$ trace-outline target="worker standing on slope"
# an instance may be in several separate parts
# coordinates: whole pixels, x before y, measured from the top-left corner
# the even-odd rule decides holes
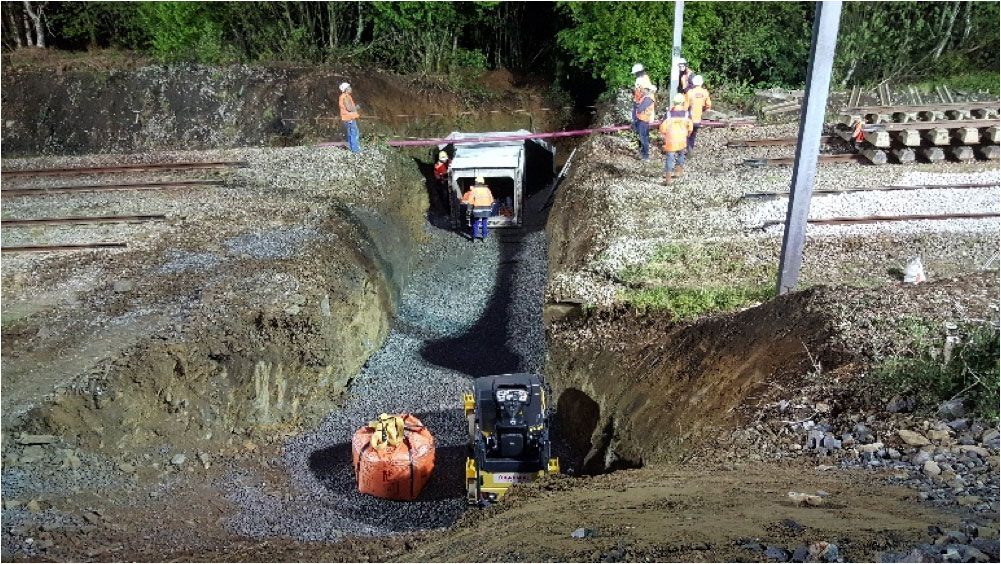
[[[361,151],[359,136],[359,131],[357,121],[360,116],[358,111],[360,108],[354,101],[352,95],[352,89],[349,83],[344,83],[340,84],[339,88],[341,92],[339,99],[340,118],[345,123],[348,146],[352,153],[357,153]]]
[[[703,85],[704,81],[702,75],[695,75],[692,79],[692,88],[685,94],[686,100],[686,105],[689,111],[693,126],[692,131],[688,138],[687,147],[689,154],[693,151],[702,118],[703,112],[711,109],[712,105],[708,91]]]
[[[691,71],[688,67],[686,59],[682,58],[679,58],[678,63],[679,78],[678,85],[678,92],[684,94],[692,87],[691,81],[692,75]]]
[[[483,177],[476,177],[474,183],[462,197],[461,202],[469,206],[472,219],[471,223],[472,239],[474,241],[478,238],[484,241],[488,234],[488,221],[491,214],[494,201],[493,196]]]
[[[649,159],[649,132],[650,124],[654,121],[655,109],[655,100],[654,93],[657,87],[651,84],[642,88],[642,96],[638,104],[634,105],[633,117],[634,127],[636,129],[640,142],[641,159],[645,161]]]
[[[688,111],[685,105],[685,95],[678,93],[673,100],[674,104],[667,113],[659,128],[663,141],[663,150],[665,154],[664,185],[670,185],[676,176],[680,181],[683,172],[687,147],[687,140],[693,129],[692,121],[688,115]]]
[[[631,71],[635,78],[633,93],[633,130],[639,136],[639,132],[635,115],[637,106],[642,102],[644,95],[644,89],[652,87],[653,85],[642,64],[637,63],[632,67]]]

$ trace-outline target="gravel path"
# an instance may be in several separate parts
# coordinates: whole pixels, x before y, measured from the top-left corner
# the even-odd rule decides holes
[[[539,370],[545,353],[541,309],[546,267],[546,233],[531,225],[522,232],[495,231],[486,243],[473,243],[456,234],[428,227],[429,244],[425,245],[420,262],[423,266],[403,291],[398,321],[382,349],[374,354],[354,380],[344,407],[330,414],[317,429],[289,440],[276,466],[283,466],[293,486],[283,496],[269,495],[259,476],[231,472],[223,485],[228,497],[239,509],[228,524],[234,533],[255,537],[286,536],[302,540],[332,540],[348,534],[373,535],[450,526],[465,511],[464,470],[466,433],[460,398],[473,377],[496,373]],[[430,428],[437,441],[436,471],[416,502],[386,501],[358,493],[351,463],[350,439],[356,429],[382,412],[413,412]]]

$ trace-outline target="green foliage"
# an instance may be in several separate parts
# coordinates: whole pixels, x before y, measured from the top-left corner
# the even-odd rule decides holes
[[[977,71],[950,76],[941,76],[928,79],[914,85],[922,94],[933,94],[936,85],[946,85],[953,91],[976,92],[987,92],[996,96],[1001,94],[1001,75],[997,72],[985,71],[975,72]]]
[[[774,265],[748,264],[740,256],[738,250],[706,245],[694,245],[671,243],[660,246],[647,263],[625,268],[618,278],[631,287],[624,292],[621,299],[640,309],[668,310],[678,319],[687,319],[704,314],[731,311],[758,302],[767,300],[774,296]]]
[[[153,55],[166,62],[189,60],[206,63],[224,63],[230,53],[223,41],[222,27],[210,17],[208,4],[196,2],[150,2],[140,5],[139,17],[146,29],[150,30],[150,48]]]
[[[948,362],[944,362],[941,356],[942,339],[935,339],[935,331],[926,325],[911,322],[909,333],[913,339],[914,354],[893,357],[883,362],[875,372],[877,381],[887,394],[906,394],[914,397],[922,408],[933,408],[940,402],[957,397],[964,397],[968,407],[972,406],[978,417],[994,421],[998,421],[999,389],[1001,382],[1001,372],[999,368],[999,332],[997,328],[989,325],[978,326],[969,331],[963,342],[954,349]]]

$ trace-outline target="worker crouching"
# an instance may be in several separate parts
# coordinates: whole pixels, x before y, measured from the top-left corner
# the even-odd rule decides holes
[[[471,230],[472,240],[480,239],[485,241],[488,234],[488,222],[491,215],[494,201],[493,196],[483,177],[476,177],[474,183],[463,196],[461,201],[468,206],[471,217]]]
[[[688,138],[693,130],[693,124],[688,114],[685,103],[686,99],[684,94],[676,94],[673,100],[674,104],[667,113],[659,128],[663,141],[663,150],[665,154],[664,184],[669,185],[676,178],[680,180],[683,174]]]

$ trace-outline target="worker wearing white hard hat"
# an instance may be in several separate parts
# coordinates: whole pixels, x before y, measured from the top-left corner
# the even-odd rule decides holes
[[[349,150],[354,153],[360,152],[360,135],[357,122],[360,116],[359,112],[360,106],[355,103],[352,94],[352,89],[349,83],[345,82],[338,85],[341,92],[338,102],[340,114],[340,118],[345,125],[346,131],[346,136]]]
[[[461,202],[466,205],[471,217],[471,237],[473,241],[478,240],[485,241],[488,234],[488,221],[493,212],[494,197],[482,176],[476,176],[474,183],[462,197]]]
[[[691,79],[693,75],[692,71],[688,67],[687,60],[683,58],[679,58],[677,61],[678,71],[678,92],[685,94],[691,87]]]
[[[446,151],[443,150],[438,153],[438,159],[433,168],[434,179],[439,186],[439,188],[445,188],[447,181],[449,165],[449,157]]]
[[[693,125],[693,130],[688,137],[687,148],[689,155],[693,152],[695,145],[697,134],[701,126],[703,112],[710,110],[712,105],[708,90],[703,86],[704,80],[701,75],[694,75],[691,81],[692,87],[685,93],[686,103]]]

